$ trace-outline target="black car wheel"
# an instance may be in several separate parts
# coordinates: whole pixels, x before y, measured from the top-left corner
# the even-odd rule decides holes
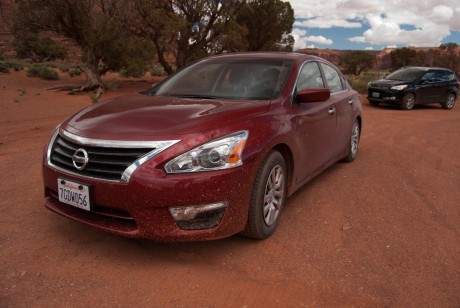
[[[350,162],[354,161],[357,155],[360,138],[360,125],[357,119],[355,121],[352,128],[348,147],[348,155],[342,160],[346,162]]]
[[[248,214],[248,221],[245,229],[241,234],[248,237],[256,239],[263,239],[271,235],[275,230],[278,223],[281,211],[285,202],[286,194],[286,167],[285,162],[281,154],[276,151],[272,151],[267,156],[258,171],[255,181],[251,198],[251,202]]]
[[[414,93],[406,93],[403,98],[402,102],[401,107],[403,110],[411,110],[414,108],[415,104],[416,98]]]
[[[441,103],[442,108],[445,109],[452,109],[454,106],[456,101],[456,97],[455,94],[451,93],[449,93],[447,97],[447,99],[445,103]]]

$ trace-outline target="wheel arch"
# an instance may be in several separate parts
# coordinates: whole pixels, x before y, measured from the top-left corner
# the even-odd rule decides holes
[[[277,151],[282,155],[286,165],[287,177],[287,193],[288,197],[291,194],[293,185],[294,171],[294,161],[293,154],[290,148],[287,144],[281,143],[273,147],[272,150],[276,150]]]

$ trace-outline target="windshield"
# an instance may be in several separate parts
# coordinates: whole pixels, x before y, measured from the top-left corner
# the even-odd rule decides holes
[[[416,68],[404,68],[396,71],[387,76],[385,79],[392,80],[396,80],[400,81],[411,82],[416,80],[420,78],[425,72],[426,71]]]
[[[291,60],[267,59],[241,58],[218,58],[198,62],[179,71],[154,88],[150,95],[171,96],[198,98],[206,98],[211,99],[215,98],[228,99],[271,99],[276,97],[282,92],[288,75],[293,63]]]

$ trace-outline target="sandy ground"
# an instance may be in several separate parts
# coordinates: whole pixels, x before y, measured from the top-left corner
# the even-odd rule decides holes
[[[364,127],[358,159],[350,164],[338,163],[308,184],[289,199],[277,232],[267,240],[255,241],[236,236],[217,241],[181,244],[158,243],[146,240],[130,240],[101,232],[56,215],[44,208],[41,166],[43,149],[55,126],[67,116],[92,103],[88,94],[73,96],[46,91],[50,86],[79,80],[44,81],[25,77],[25,72],[0,74],[0,257],[0,307],[7,307],[119,307],[139,306],[164,307],[405,307],[460,307],[460,103],[451,111],[442,110],[440,106],[420,107],[408,112],[389,107],[372,108],[364,98]],[[108,93],[105,98],[146,88],[152,81],[123,79],[117,82],[118,88]]]

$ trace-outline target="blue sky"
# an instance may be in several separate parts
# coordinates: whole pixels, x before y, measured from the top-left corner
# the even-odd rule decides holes
[[[379,50],[386,47],[403,47],[407,46],[426,47],[436,47],[443,43],[452,42],[460,44],[460,0],[442,0],[438,1],[430,0],[326,0],[289,0],[295,12],[296,21],[292,33],[296,41],[294,49],[311,47],[337,49],[360,49]]]

